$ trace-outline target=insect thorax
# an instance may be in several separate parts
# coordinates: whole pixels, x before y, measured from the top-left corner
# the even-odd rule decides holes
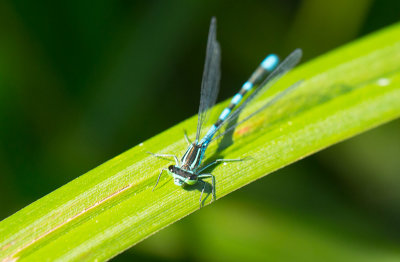
[[[200,165],[202,158],[204,154],[205,148],[202,144],[192,143],[188,148],[181,160],[182,165],[181,166],[182,169],[187,170],[194,170]]]

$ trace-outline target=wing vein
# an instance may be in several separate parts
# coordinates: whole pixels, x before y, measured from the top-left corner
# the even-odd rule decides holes
[[[214,16],[211,21],[208,38],[205,63],[202,80],[200,96],[200,102],[198,114],[198,121],[196,135],[196,141],[197,143],[200,139],[203,124],[207,121],[207,117],[211,107],[212,108],[216,101],[219,89],[220,73],[220,67],[221,55],[220,46],[216,38],[216,19]]]

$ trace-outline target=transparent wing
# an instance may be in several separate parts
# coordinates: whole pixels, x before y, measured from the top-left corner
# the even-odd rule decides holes
[[[233,112],[226,119],[218,128],[219,129],[223,127],[228,125],[232,120],[236,119],[246,106],[250,102],[264,93],[277,81],[295,66],[300,60],[302,56],[302,52],[301,49],[296,49],[270,74],[248,98]],[[222,133],[212,139],[212,141],[217,139],[225,134],[240,124],[249,119],[255,115],[259,112],[270,106],[280,99],[284,95],[286,94],[300,85],[301,81],[299,81],[277,95],[271,100],[269,100],[266,104],[262,106],[254,112],[250,114],[244,119],[232,126],[228,128]]]
[[[220,48],[219,44],[216,39],[216,19],[214,16],[211,21],[208,38],[205,63],[201,86],[200,105],[199,104],[198,120],[196,136],[196,141],[199,141],[201,133],[202,125],[206,122],[207,118],[207,114],[210,108],[215,104],[217,97],[219,89],[220,73],[220,65],[221,55]]]
[[[303,83],[303,80],[300,80],[286,89],[282,91],[270,100],[264,105],[239,122],[231,126],[214,138],[213,137],[212,141],[217,139],[221,137],[235,128],[239,125],[248,120],[255,115],[278,102],[280,98],[284,97],[286,95],[297,88],[299,86]]]

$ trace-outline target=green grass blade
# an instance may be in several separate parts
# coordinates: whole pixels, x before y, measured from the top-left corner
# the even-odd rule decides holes
[[[221,142],[225,149],[218,150],[218,143],[210,147],[205,162],[218,158],[236,158],[250,156],[250,160],[215,167],[212,172],[216,177],[216,194],[219,198],[271,172],[328,146],[398,117],[400,112],[400,25],[395,25],[330,53],[301,66],[277,83],[277,91],[300,79],[306,80],[298,90],[273,107],[237,128],[233,136],[234,143],[228,147],[229,137]],[[57,260],[105,260],[112,257],[168,225],[199,209],[199,186],[183,189],[175,186],[168,176],[163,175],[156,190],[152,192],[159,170],[172,162],[148,156],[145,151],[182,154],[186,146],[183,136],[183,129],[189,130],[192,138],[196,127],[196,117],[187,120],[110,160],[0,222],[0,261],[26,260],[30,261]],[[215,114],[221,110],[226,103],[216,106]],[[212,199],[208,193],[203,203],[208,204]]]

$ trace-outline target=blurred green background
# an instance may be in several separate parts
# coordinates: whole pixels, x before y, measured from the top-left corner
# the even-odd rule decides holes
[[[63,2],[15,0],[2,0],[0,4],[0,220],[120,153],[190,116],[196,114],[209,22],[214,14],[218,20],[218,38],[222,47],[222,74],[220,100],[230,97],[269,51],[284,56],[297,47],[303,48],[306,61],[348,42],[397,22],[400,18],[400,0],[355,0],[351,1],[281,0],[235,2],[231,1],[128,1],[104,0],[92,1],[72,0]],[[232,261],[400,261],[400,121],[395,121],[332,147],[257,181],[180,221],[116,257],[113,261],[219,261],[228,259]]]

